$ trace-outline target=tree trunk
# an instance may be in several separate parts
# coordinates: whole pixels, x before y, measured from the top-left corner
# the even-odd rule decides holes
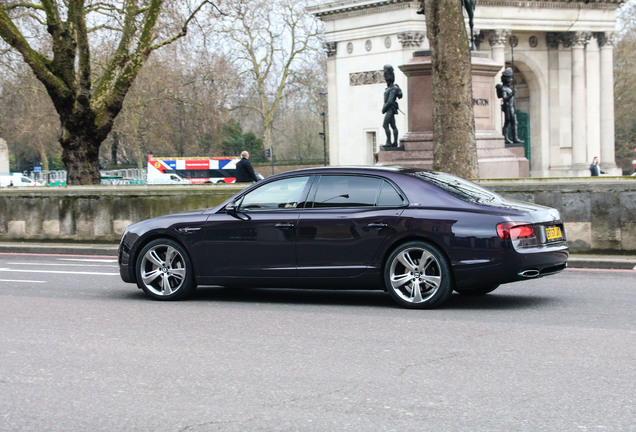
[[[49,169],[49,164],[47,152],[45,146],[43,142],[39,142],[39,151],[42,171],[48,171]]]
[[[272,127],[271,122],[264,121],[263,145],[265,150],[270,149],[272,150],[270,155],[271,159],[271,166],[272,176],[274,173],[274,150],[272,146],[272,140],[271,135]]]
[[[68,144],[63,148],[62,159],[67,170],[67,185],[98,185],[101,181],[101,175],[99,170],[98,157],[99,148],[94,142],[88,143],[84,142],[76,137],[74,137],[74,141]]]
[[[425,0],[425,13],[428,39],[430,44],[432,60],[432,79],[434,154],[434,169],[467,178],[477,178],[479,174],[475,136],[474,114],[472,98],[471,54],[460,0]]]
[[[74,133],[65,133],[60,139],[60,143],[63,149],[62,155],[62,159],[67,170],[67,185],[98,185],[101,181],[101,177],[98,158],[100,145],[103,139],[88,128],[81,130],[75,130]]]
[[[111,155],[112,163],[113,167],[118,165],[118,154],[119,144],[120,140],[118,131],[113,131],[112,136],[113,142],[112,140]]]

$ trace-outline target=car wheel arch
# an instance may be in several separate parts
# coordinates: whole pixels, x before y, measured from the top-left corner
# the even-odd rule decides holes
[[[383,255],[380,268],[384,269],[391,254],[398,248],[405,244],[412,242],[417,241],[426,243],[434,247],[443,254],[449,264],[451,275],[451,280],[453,287],[455,279],[454,269],[452,265],[452,261],[446,249],[441,242],[440,242],[423,235],[421,236],[411,236],[398,239],[389,245],[386,249]],[[383,291],[387,291],[386,286]]]
[[[136,264],[139,257],[144,248],[151,242],[158,239],[167,239],[175,242],[181,246],[186,254],[187,254],[193,268],[195,276],[197,274],[195,261],[193,260],[189,250],[184,243],[179,237],[174,235],[168,231],[164,231],[160,232],[154,232],[145,237],[139,242],[133,255],[132,254],[130,262],[133,269],[133,274],[135,274],[135,280],[137,276],[135,271],[136,267]]]
[[[435,243],[419,237],[414,237],[403,243],[397,244],[388,257],[383,267],[383,276],[384,284],[388,293],[399,305],[411,309],[426,309],[435,308],[445,303],[453,291],[454,274],[449,260],[446,253]]]

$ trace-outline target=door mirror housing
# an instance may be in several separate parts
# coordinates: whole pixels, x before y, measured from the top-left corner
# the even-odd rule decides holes
[[[227,213],[233,216],[236,216],[237,212],[237,205],[236,201],[231,201],[225,208],[225,209]]]
[[[233,201],[226,205],[225,209],[226,213],[233,217],[243,220],[251,220],[251,217],[249,215],[242,213],[239,212],[238,205],[236,201]]]

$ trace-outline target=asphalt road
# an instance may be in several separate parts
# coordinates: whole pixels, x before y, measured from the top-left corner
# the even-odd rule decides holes
[[[636,431],[636,299],[636,270],[571,270],[543,279],[505,285],[486,297],[474,298],[454,295],[444,308],[427,312],[398,309],[386,293],[202,288],[191,300],[167,303],[148,300],[135,286],[122,283],[113,257],[51,256],[0,254],[0,431],[518,431]]]

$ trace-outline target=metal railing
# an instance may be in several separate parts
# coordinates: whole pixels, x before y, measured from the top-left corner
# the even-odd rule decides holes
[[[104,170],[100,171],[102,178],[101,184],[106,185],[146,184],[146,170],[135,168]],[[31,172],[28,177],[37,182],[52,186],[57,185],[66,185],[67,173],[65,170],[47,170],[49,171]]]

